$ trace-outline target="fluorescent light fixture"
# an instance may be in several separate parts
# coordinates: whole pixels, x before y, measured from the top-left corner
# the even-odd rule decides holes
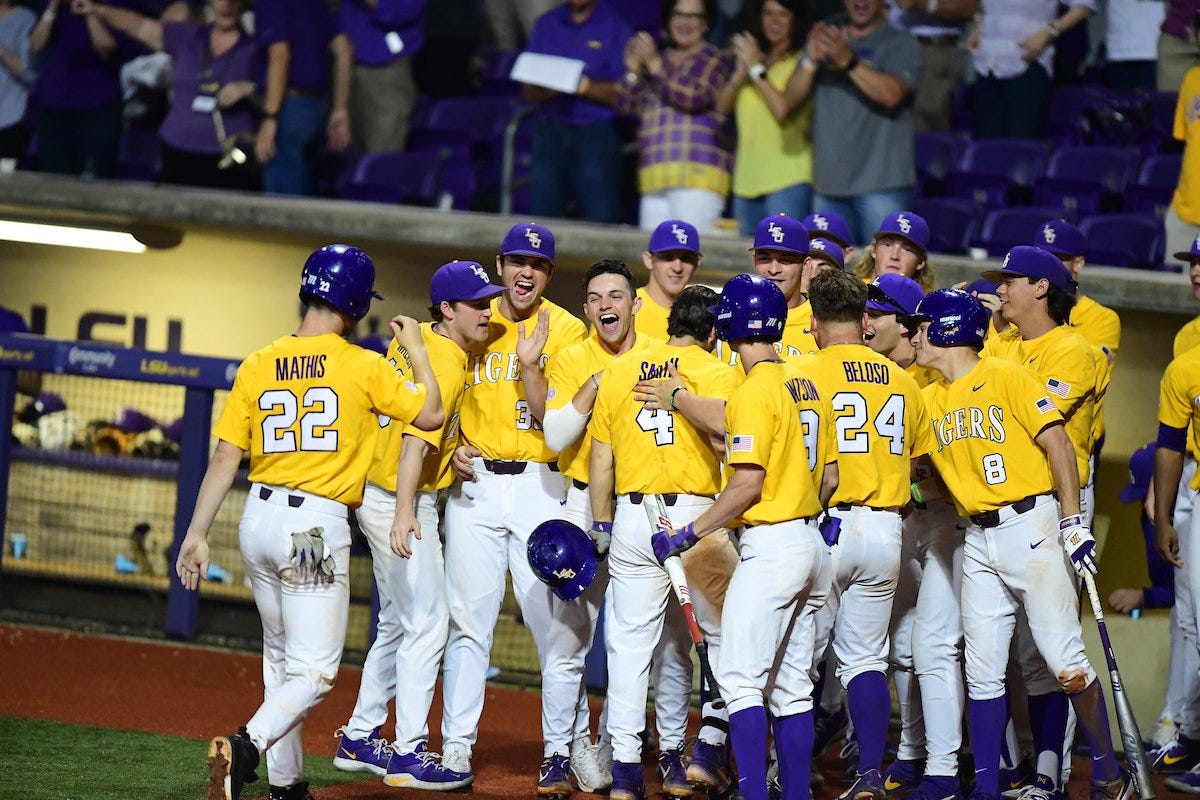
[[[144,253],[148,247],[128,232],[69,226],[0,220],[0,239],[30,243],[134,253]]]

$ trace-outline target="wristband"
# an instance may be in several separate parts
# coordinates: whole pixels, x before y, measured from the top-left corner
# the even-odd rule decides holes
[[[686,389],[687,388],[681,384],[680,386],[674,387],[671,392],[669,397],[670,401],[670,406],[671,410],[678,410],[677,407],[675,398],[677,393]]]
[[[924,499],[918,483],[913,482],[910,488],[912,498],[917,505],[924,504]]]
[[[1065,517],[1060,520],[1060,531],[1076,526],[1083,526],[1082,515],[1077,514]]]
[[[591,377],[592,382],[597,391],[598,391],[600,387],[600,383],[596,373],[594,373]]]
[[[816,72],[818,68],[817,65],[809,56],[805,55],[802,60],[801,65],[802,70],[809,73]]]
[[[594,521],[592,525],[592,530],[612,535],[613,527],[613,523],[610,521],[607,522],[603,521]]]
[[[860,60],[857,54],[852,54],[852,57],[845,67],[843,71],[848,74],[856,68],[859,64]]]
[[[1059,29],[1055,23],[1051,22],[1046,25],[1046,29],[1050,35],[1051,39],[1057,39],[1061,33]]]
[[[748,73],[753,81],[762,81],[767,75],[767,69],[765,65],[761,63],[757,63],[749,68]]]

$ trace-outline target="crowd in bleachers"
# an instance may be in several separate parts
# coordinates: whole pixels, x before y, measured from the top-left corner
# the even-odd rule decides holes
[[[1200,2],[1121,0],[872,0],[863,4],[832,0],[315,0],[39,0],[32,11],[17,0],[0,0],[0,166],[79,175],[586,219],[654,226],[663,219],[683,217],[710,231],[724,215],[735,217],[743,233],[765,214],[783,211],[800,219],[816,206],[841,212],[860,241],[893,209],[911,207],[930,220],[936,250],[998,254],[1028,237],[1024,220],[1062,216],[1093,232],[1094,261],[1153,269],[1200,231],[1200,196],[1191,199],[1183,141],[1200,116],[1185,98],[1200,76],[1183,77],[1200,59],[1194,32]],[[522,50],[581,59],[582,76],[574,93],[509,78]]]

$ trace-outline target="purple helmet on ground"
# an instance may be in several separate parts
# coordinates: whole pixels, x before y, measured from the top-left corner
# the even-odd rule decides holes
[[[365,317],[369,309],[372,298],[383,300],[382,296],[373,290],[375,270],[372,260],[359,248],[343,244],[331,244],[320,248],[312,253],[304,265],[301,278],[300,299],[314,298],[324,301],[351,319],[357,321]]]
[[[779,341],[782,337],[788,313],[787,301],[782,292],[774,283],[760,276],[742,273],[733,277],[724,286],[719,300],[712,310],[715,315],[715,326],[718,338],[726,342],[754,337],[760,337],[772,342]]]
[[[560,600],[570,601],[580,596],[592,583],[596,575],[598,562],[593,540],[580,528],[567,520],[553,519],[539,524],[530,535],[527,547],[528,561],[533,572]]]

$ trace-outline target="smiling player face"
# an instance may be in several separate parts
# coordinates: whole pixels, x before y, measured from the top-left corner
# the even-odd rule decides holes
[[[650,274],[650,280],[658,285],[667,296],[673,299],[687,286],[699,266],[699,257],[696,253],[686,250],[668,250],[644,255],[644,263]]]
[[[616,351],[630,338],[633,328],[633,319],[640,302],[623,276],[608,273],[598,275],[589,282],[584,303],[584,313],[601,341],[611,350]]]
[[[541,299],[554,268],[549,260],[540,257],[512,254],[497,258],[497,270],[500,280],[506,291],[502,296],[502,305],[506,305],[511,312],[513,319],[525,319],[533,313]]]
[[[446,325],[451,328],[460,340],[468,344],[485,342],[488,337],[489,322],[492,314],[490,298],[470,301],[458,301],[452,304],[444,302],[442,309]]]
[[[799,305],[802,299],[800,293],[803,267],[806,256],[804,254],[764,248],[754,250],[753,263],[756,273],[776,284],[787,298],[789,308]]]

